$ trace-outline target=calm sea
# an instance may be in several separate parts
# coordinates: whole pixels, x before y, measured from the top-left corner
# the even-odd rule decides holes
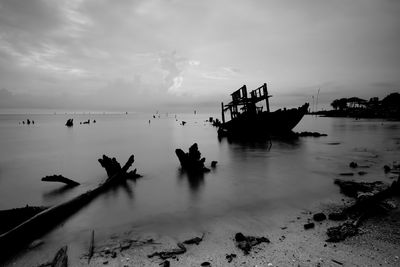
[[[177,236],[183,231],[210,231],[214,222],[225,225],[231,229],[266,227],[272,228],[281,226],[282,218],[297,211],[307,209],[318,203],[341,198],[338,188],[333,184],[333,180],[340,177],[339,173],[352,171],[348,166],[352,160],[366,168],[359,169],[368,173],[363,176],[355,175],[354,179],[391,181],[390,175],[383,173],[383,166],[400,159],[400,123],[380,120],[357,120],[346,118],[319,118],[306,115],[294,131],[316,131],[328,134],[328,136],[319,138],[306,137],[290,141],[279,140],[250,142],[229,142],[225,139],[218,140],[215,128],[205,122],[210,114],[170,114],[160,114],[160,118],[153,119],[152,114],[99,114],[95,115],[0,115],[0,210],[31,205],[41,205],[48,206],[60,203],[93,188],[106,179],[106,173],[96,160],[103,154],[115,157],[123,165],[132,153],[135,157],[134,167],[144,178],[100,196],[69,219],[61,226],[44,237],[46,244],[42,249],[65,243],[81,242],[80,237],[86,241],[92,228],[105,236],[121,228],[129,229],[130,232]],[[196,141],[208,167],[213,160],[218,161],[217,167],[200,179],[191,179],[180,172],[178,160],[174,152],[176,148],[187,149]],[[80,182],[81,186],[68,190],[60,190],[61,184],[41,182],[41,178],[53,174],[60,174]],[[68,118],[74,118],[75,125],[71,128],[63,126]],[[96,120],[96,124],[82,125],[78,123],[87,119]],[[34,125],[18,124],[28,118],[35,121]],[[182,120],[187,122],[186,126],[179,125]]]

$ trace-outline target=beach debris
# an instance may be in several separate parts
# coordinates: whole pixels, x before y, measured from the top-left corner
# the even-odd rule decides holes
[[[88,255],[88,264],[89,264],[94,252],[94,230],[92,230],[91,235],[89,250]]]
[[[83,124],[90,124],[90,119],[88,119],[88,120],[83,122]]]
[[[40,239],[36,239],[38,240],[34,240],[29,246],[28,249],[33,249],[40,246],[40,245],[44,244],[44,241]]]
[[[342,221],[347,219],[348,217],[346,213],[344,212],[333,212],[328,215],[328,219],[334,221]]]
[[[246,236],[239,232],[235,234],[235,239],[237,247],[243,251],[245,255],[249,254],[252,248],[253,247],[259,244],[264,243],[270,243],[270,241],[268,238],[264,237],[258,237],[250,236]]]
[[[196,237],[189,239],[185,241],[183,241],[183,244],[190,245],[194,244],[199,245],[202,241],[204,237],[205,234],[203,234],[202,237]]]
[[[67,252],[68,248],[66,245],[58,250],[52,261],[39,265],[38,267],[67,267],[68,265],[68,257]]]
[[[357,168],[358,166],[359,165],[355,162],[350,162],[349,167],[352,168]]]
[[[75,181],[65,177],[61,175],[52,175],[50,176],[46,176],[41,179],[41,181],[56,182],[60,182],[72,187],[80,185],[81,184]]]
[[[186,121],[182,121],[181,124],[183,127],[186,123]]]
[[[182,169],[183,169],[189,172],[199,173],[203,173],[211,170],[209,169],[204,166],[205,161],[205,157],[201,158],[201,154],[199,150],[198,151],[198,147],[197,143],[194,143],[189,149],[189,153],[185,153],[182,149],[176,149],[175,152],[180,162]]]
[[[396,207],[390,204],[391,202],[386,201],[387,198],[395,195],[399,195],[400,191],[400,177],[390,185],[385,184],[381,181],[371,182],[359,182],[351,181],[335,180],[335,184],[340,186],[342,193],[350,197],[355,198],[355,203],[348,207],[346,207],[341,211],[342,215],[352,219],[352,221],[347,221],[338,226],[328,228],[327,233],[329,242],[338,242],[355,235],[359,233],[358,228],[364,220],[373,215],[378,213],[385,212]]]
[[[391,169],[388,165],[384,165],[384,167],[383,168],[385,173],[389,173],[391,170]]]
[[[53,260],[52,265],[54,267],[67,267],[68,265],[68,257],[67,252],[68,248],[69,247],[65,246],[61,248],[60,248],[56,254]]]
[[[201,266],[206,267],[210,267],[211,265],[211,263],[209,262],[205,262],[201,263]]]
[[[322,137],[327,136],[327,134],[323,134],[318,132],[311,132],[306,131],[302,132],[299,132],[295,134],[299,137]]]
[[[317,213],[313,215],[314,222],[315,221],[320,222],[326,220],[326,215],[323,213]]]
[[[380,181],[370,182],[363,182],[349,181],[338,179],[336,179],[334,183],[340,187],[342,193],[347,196],[352,197],[358,198],[359,193],[372,193],[384,190],[389,186]]]
[[[313,222],[309,222],[309,223],[304,224],[304,229],[307,230],[311,229],[315,227],[315,224]]]
[[[331,261],[339,265],[343,265],[343,263],[334,259],[331,259]]]
[[[109,169],[107,172],[109,176],[106,180],[97,187],[73,198],[67,201],[47,209],[28,219],[12,229],[0,235],[0,250],[7,248],[11,252],[12,249],[17,249],[24,245],[33,238],[37,238],[38,235],[43,234],[53,227],[57,225],[70,216],[82,208],[99,195],[112,187],[122,183],[132,176],[127,172],[134,162],[134,157],[132,154],[124,166],[124,167],[118,169],[113,168],[116,172],[112,173]],[[114,161],[111,161],[116,165],[120,166],[118,162]],[[103,159],[109,157],[103,156]]]
[[[232,253],[231,254],[227,254],[226,257],[226,258],[228,262],[228,263],[232,262],[235,257],[236,259],[237,255]]]
[[[73,119],[68,119],[65,125],[68,127],[72,127],[73,125]]]
[[[355,224],[348,222],[344,222],[346,223],[341,224],[338,226],[328,228],[327,233],[328,237],[327,242],[337,242],[345,240],[348,237],[354,236],[358,234],[358,227],[354,225]]]
[[[216,161],[212,161],[211,163],[211,167],[214,168],[215,168],[218,162]]]
[[[163,267],[170,267],[170,262],[167,260],[164,261],[159,264],[159,265]]]
[[[150,258],[155,257],[159,257],[159,258],[164,260],[166,259],[176,257],[174,256],[179,255],[184,253],[187,251],[185,246],[181,243],[179,243],[177,244],[178,248],[173,249],[165,251],[156,252],[149,255],[147,256]]]
[[[354,173],[341,173],[338,175],[345,176],[354,176]]]

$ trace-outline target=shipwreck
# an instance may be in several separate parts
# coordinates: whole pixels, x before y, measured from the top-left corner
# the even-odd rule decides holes
[[[297,108],[287,109],[285,108],[270,112],[269,98],[272,96],[268,94],[267,84],[265,82],[263,85],[251,91],[249,96],[248,96],[246,84],[231,94],[232,101],[225,105],[221,102],[222,121],[219,127],[218,133],[220,136],[229,135],[243,135],[266,134],[280,134],[291,133],[291,131],[301,120],[308,111],[309,103],[306,103]],[[230,120],[226,121],[225,114],[228,110],[230,114]],[[265,110],[264,108],[263,101],[265,101]]]

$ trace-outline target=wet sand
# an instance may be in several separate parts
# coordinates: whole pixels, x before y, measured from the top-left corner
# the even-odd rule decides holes
[[[85,232],[81,234],[87,237],[87,241],[80,244],[69,244],[69,260],[70,266],[159,266],[165,261],[157,257],[148,258],[148,255],[161,251],[166,251],[177,248],[177,243],[204,234],[203,241],[198,245],[185,245],[187,251],[168,260],[171,266],[199,266],[206,261],[213,266],[400,266],[400,227],[400,212],[398,208],[386,214],[369,218],[360,226],[360,234],[341,242],[333,243],[326,242],[327,237],[326,232],[327,228],[342,223],[328,220],[315,223],[314,229],[304,230],[304,224],[312,221],[313,214],[320,212],[328,213],[338,209],[351,200],[345,197],[344,198],[318,204],[308,210],[304,210],[282,219],[280,226],[270,227],[262,226],[263,217],[257,222],[251,220],[245,225],[246,217],[240,224],[225,219],[211,221],[205,232],[182,231],[179,235],[163,235],[149,232],[140,234],[129,228],[117,229],[111,234],[96,233],[94,253],[88,265],[89,234]],[[246,235],[261,236],[267,237],[271,242],[257,245],[246,256],[236,245],[234,237],[237,232],[241,232]],[[37,266],[51,259],[58,248],[46,249],[46,253],[37,253],[43,250],[38,247],[26,252],[31,255],[29,263],[17,262],[10,262],[10,266]],[[391,198],[396,205],[400,205],[400,198]],[[235,254],[230,263],[226,257],[229,254]]]
[[[303,224],[312,218],[312,214],[321,210],[309,211],[303,211],[293,218],[283,221],[281,228],[263,232],[260,228],[256,233],[253,229],[249,230],[244,227],[241,231],[246,234],[269,237],[271,243],[267,244],[263,243],[253,248],[249,255],[245,255],[235,245],[234,239],[235,231],[223,225],[215,225],[215,229],[206,233],[203,241],[198,245],[186,245],[187,252],[173,259],[169,259],[171,266],[201,266],[203,262],[208,262],[213,266],[399,266],[400,246],[400,231],[399,227],[400,213],[397,209],[387,215],[370,218],[360,227],[361,233],[342,242],[332,243],[325,242],[326,238],[326,229],[340,223],[327,220],[316,224],[314,229],[304,230]],[[164,236],[156,237],[154,241],[158,245],[134,245],[130,248],[117,253],[117,257],[94,255],[89,266],[157,266],[164,261],[156,257],[149,259],[148,255],[154,252],[176,248],[177,242],[200,235],[200,233],[188,233],[180,238]],[[119,238],[104,240],[103,245],[110,247],[119,243],[123,244],[123,240],[135,238],[123,233]],[[87,260],[84,256],[78,261],[76,266],[87,266]],[[225,256],[232,253],[238,255],[229,263]],[[328,211],[334,204],[320,206]],[[400,199],[395,199],[396,203],[400,205]]]

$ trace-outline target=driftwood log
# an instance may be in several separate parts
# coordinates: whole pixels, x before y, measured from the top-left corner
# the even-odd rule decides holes
[[[81,184],[75,181],[65,177],[61,175],[52,175],[50,176],[46,176],[41,179],[41,181],[54,182],[60,182],[72,187],[80,185]]]
[[[103,163],[102,165],[106,170],[108,174],[108,178],[96,188],[80,195],[70,200],[47,209],[39,213],[12,229],[0,235],[0,251],[8,251],[11,253],[25,245],[34,238],[48,231],[57,225],[71,215],[76,212],[100,194],[106,191],[112,187],[123,182],[128,178],[139,177],[136,173],[136,171],[127,172],[134,162],[134,157],[132,154],[122,169],[116,160],[109,160],[109,157],[103,156],[103,158],[107,163]],[[6,253],[0,253],[0,262],[4,256],[4,258],[11,255],[6,255]]]
[[[209,169],[204,166],[205,161],[205,157],[201,158],[201,154],[199,150],[198,151],[198,147],[197,143],[195,143],[189,148],[189,152],[185,153],[182,149],[176,149],[175,152],[180,162],[182,169],[193,173],[202,173],[210,171],[210,169]]]
[[[39,206],[41,207],[33,206],[27,206],[25,207],[6,210],[1,210],[0,213],[0,234],[4,233],[8,231],[37,214],[48,208],[49,207],[45,207]]]
[[[47,262],[38,266],[39,267],[67,267],[68,265],[68,253],[67,255],[68,248],[66,245],[58,250],[52,261]]]

